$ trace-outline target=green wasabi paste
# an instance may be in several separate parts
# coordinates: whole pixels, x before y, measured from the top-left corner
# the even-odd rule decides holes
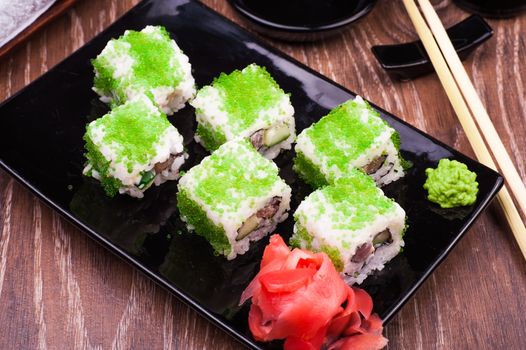
[[[446,159],[440,159],[437,169],[427,168],[426,173],[427,179],[423,187],[428,191],[428,199],[438,204],[443,208],[451,208],[461,206],[468,206],[475,202],[478,191],[478,183],[476,180],[476,174],[468,169],[466,165],[458,161]]]

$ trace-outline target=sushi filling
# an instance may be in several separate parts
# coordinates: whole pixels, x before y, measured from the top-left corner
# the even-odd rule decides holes
[[[365,173],[373,177],[377,183],[381,186],[385,185],[393,181],[393,178],[398,178],[398,172],[402,171],[401,167],[396,167],[397,159],[391,155],[386,151],[379,156],[373,159],[372,161],[361,168]]]
[[[388,155],[384,154],[372,160],[369,164],[365,165],[362,169],[366,174],[371,175],[377,172],[384,164],[387,159],[387,156]]]
[[[164,172],[166,170],[172,167],[177,158],[184,156],[183,152],[175,154],[171,154],[167,160],[163,162],[160,162],[154,165],[154,169],[156,174],[160,174]]]
[[[397,150],[392,143],[391,143],[381,155],[375,158],[368,164],[361,168],[374,179],[379,186],[384,186],[398,179],[404,175],[404,173]]]
[[[171,154],[166,161],[162,162],[156,163],[151,170],[144,172],[140,181],[136,188],[141,191],[145,191],[147,189],[153,184],[159,185],[163,183],[168,180],[173,180],[177,178],[179,174],[178,170],[180,166],[184,163],[185,155],[183,152],[175,154]]]
[[[290,127],[287,123],[283,123],[266,129],[261,129],[255,132],[250,136],[250,140],[252,144],[259,152],[263,154],[272,147],[273,147],[285,141],[289,138],[290,134]]]
[[[148,26],[139,32],[131,30],[127,31],[119,38],[110,40],[104,49],[92,62],[95,72],[95,78],[93,90],[100,95],[100,101],[114,105],[118,105],[134,99],[139,95],[147,94],[163,113],[170,115],[184,107],[186,102],[195,96],[195,81],[191,73],[191,66],[188,58],[180,49],[163,26]]]
[[[371,242],[364,243],[357,247],[356,251],[351,258],[351,263],[355,264],[355,273],[358,274],[360,270],[366,262],[376,251],[378,249],[385,245],[388,245],[393,242],[391,233],[388,228],[375,235]]]
[[[276,196],[271,199],[263,208],[259,210],[254,214],[247,218],[238,230],[237,229],[238,234],[235,241],[239,241],[243,239],[248,236],[253,235],[257,236],[259,234],[265,232],[273,227],[279,219],[276,216],[279,210],[282,199],[282,197]]]

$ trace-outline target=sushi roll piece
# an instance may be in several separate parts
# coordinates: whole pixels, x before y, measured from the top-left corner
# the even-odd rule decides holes
[[[191,72],[191,68],[188,57],[181,50],[163,26],[148,26],[140,31],[127,30],[120,38],[110,40],[104,49],[92,62],[95,73],[94,85],[93,90],[100,95],[103,102],[109,103],[113,106],[121,104],[133,98],[139,94],[145,94],[153,100],[163,113],[170,115],[184,107],[185,103],[195,95],[195,82]]]
[[[217,254],[224,255],[229,261],[249,250],[250,241],[257,241],[275,229],[277,224],[287,217],[290,206],[291,188],[278,176],[278,168],[273,162],[262,157],[251,144],[248,139],[237,139],[224,144],[199,164],[188,171],[179,181],[178,205],[182,219],[191,230],[207,239]]]
[[[291,246],[327,253],[346,281],[352,284],[356,283],[360,284],[373,270],[382,270],[385,264],[398,254],[404,244],[402,236],[405,230],[405,211],[393,200],[385,196],[382,190],[375,186],[374,181],[360,170],[354,169],[349,173],[348,177],[336,180],[334,184],[318,189],[301,202],[294,215],[295,220],[294,233],[290,240]]]
[[[295,130],[294,109],[290,102],[290,98],[278,85],[265,68],[252,64],[241,70],[237,70],[229,74],[222,73],[213,83],[200,89],[191,104],[196,110],[196,117],[198,124],[195,139],[211,152],[224,143],[238,137],[249,138],[254,147],[268,159],[273,159],[284,149],[290,149],[295,137]]]
[[[350,100],[337,107],[317,122],[301,132],[297,139],[295,150],[297,155],[294,160],[294,169],[307,183],[316,188],[332,183],[335,179],[347,175],[352,168],[361,168],[373,178],[380,187],[405,176],[401,156],[399,151],[400,139],[398,133],[384,121],[374,109],[358,95],[354,100]]]
[[[179,176],[179,169],[187,157],[183,147],[183,138],[176,129],[170,123],[165,115],[160,112],[150,99],[145,96],[140,96],[117,107],[104,116],[90,123],[84,136],[87,161],[84,171],[85,175],[95,178],[101,182],[107,195],[112,196],[118,193],[125,193],[138,198],[143,198],[143,192],[153,184],[159,185],[168,180],[176,180]]]

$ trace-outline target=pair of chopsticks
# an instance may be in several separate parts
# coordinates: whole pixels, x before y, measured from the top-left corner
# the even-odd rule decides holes
[[[484,164],[492,169],[498,170],[492,155],[496,160],[506,180],[506,184],[498,194],[497,198],[503,209],[506,219],[525,258],[526,258],[526,228],[508,190],[510,188],[522,211],[526,216],[526,189],[497,132],[462,64],[438,16],[429,1],[429,0],[403,0],[404,5],[423,44],[470,143],[478,159]],[[487,148],[486,143],[491,146],[492,152]],[[415,2],[415,1],[420,5],[420,11]]]

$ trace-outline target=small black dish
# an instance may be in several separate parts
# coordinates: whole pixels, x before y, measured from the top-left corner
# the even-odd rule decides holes
[[[287,41],[314,41],[337,33],[370,12],[378,0],[268,0],[264,1],[258,0],[229,0],[230,4],[237,10],[242,19],[263,35]]]
[[[409,80],[435,71],[420,40],[414,42],[392,45],[385,45],[373,46],[371,50],[381,65],[392,78],[403,80]],[[480,45],[487,40],[493,35],[493,30],[485,20],[478,15],[472,15],[446,30],[460,59],[463,60]]]
[[[497,1],[493,0],[454,0],[454,3],[467,11],[475,13],[492,18],[507,18],[517,16],[526,10],[526,0],[501,0]]]

